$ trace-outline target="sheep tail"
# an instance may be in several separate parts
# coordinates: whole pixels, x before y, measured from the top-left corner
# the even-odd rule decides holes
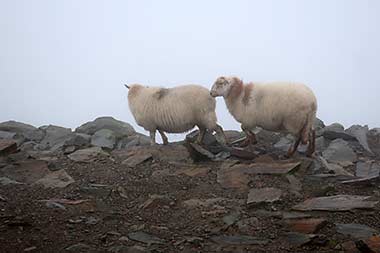
[[[316,112],[317,111],[313,110],[312,111],[308,113],[305,124],[304,125],[302,129],[302,144],[307,144],[310,139],[310,134],[312,134],[314,130],[314,121],[316,117]]]

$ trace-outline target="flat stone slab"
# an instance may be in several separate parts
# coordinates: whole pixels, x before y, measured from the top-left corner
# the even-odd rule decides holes
[[[336,224],[336,228],[337,232],[341,234],[348,235],[355,239],[367,239],[374,235],[378,235],[379,231],[376,230],[365,225],[352,223],[350,224],[342,224],[338,223],[340,224]]]
[[[72,160],[76,162],[84,162],[86,163],[91,162],[99,156],[107,156],[109,155],[105,152],[99,147],[93,147],[89,148],[78,150],[71,154],[67,156]]]
[[[322,152],[323,157],[329,162],[334,163],[343,164],[341,165],[351,164],[351,163],[356,161],[357,160],[357,156],[356,154],[348,144],[347,142],[341,139],[337,139],[333,141],[330,144],[327,149]]]
[[[35,182],[35,184],[38,184],[42,185],[46,188],[63,188],[75,182],[73,178],[64,170],[63,169],[61,170],[55,171],[48,174],[44,177]]]
[[[272,175],[281,175],[289,173],[300,165],[300,162],[290,163],[267,162],[265,163],[241,164],[230,166],[225,166],[217,172],[217,182],[224,188],[235,188],[239,189],[244,190],[248,188],[249,179],[249,175],[267,174]]]
[[[378,177],[380,173],[380,167],[379,165],[372,162],[358,162],[356,166],[356,170],[355,175],[358,177],[364,178],[373,177]]]
[[[157,237],[141,231],[137,231],[139,232],[133,232],[128,234],[128,238],[134,241],[136,241],[148,244],[148,245],[155,244],[163,244],[166,242],[162,239]]]
[[[9,166],[1,170],[1,174],[0,175],[2,175],[16,181],[28,184],[32,184],[36,182],[38,180],[44,177],[51,172],[48,168],[47,162],[38,160],[30,160],[28,161],[20,162],[17,164],[13,166]]]
[[[266,188],[252,189],[248,192],[247,205],[252,204],[269,203],[274,202],[280,200],[281,197],[283,193],[280,189],[269,187]]]
[[[126,165],[130,167],[134,167],[152,158],[152,154],[148,152],[140,152],[133,154],[121,163],[124,165]]]
[[[288,243],[297,247],[304,245],[312,241],[312,239],[317,237],[317,235],[311,234],[307,234],[295,232],[290,232],[285,234],[285,238]]]
[[[231,235],[233,236],[225,235],[220,235],[218,236],[212,236],[211,239],[214,242],[219,244],[236,245],[263,245],[268,244],[269,240],[261,238],[248,236],[244,235]]]
[[[371,197],[371,196],[346,195],[345,195],[337,195],[333,196],[313,198],[305,200],[304,202],[294,206],[292,209],[302,211],[311,211],[315,210],[326,211],[348,211],[354,209],[370,209],[374,208],[378,201],[365,201]]]

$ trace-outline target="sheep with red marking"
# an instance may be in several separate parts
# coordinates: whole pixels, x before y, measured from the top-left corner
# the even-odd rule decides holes
[[[225,139],[222,127],[217,124],[217,117],[215,112],[216,100],[209,93],[208,89],[198,85],[185,85],[172,88],[148,87],[139,84],[129,85],[124,85],[129,89],[128,96],[129,107],[138,125],[150,132],[151,144],[155,144],[155,134],[158,129],[164,144],[168,144],[168,139],[164,133],[183,133],[188,131],[197,126],[200,131],[197,142],[201,143],[207,130],[216,132],[220,137]]]
[[[289,148],[287,155],[292,156],[297,149],[300,142],[304,144],[309,143],[307,153],[311,157],[315,150],[315,131],[313,127],[313,122],[316,117],[317,105],[317,100],[310,88],[303,84],[297,83],[282,82],[264,83],[253,83],[243,84],[242,80],[236,77],[218,77],[212,87],[210,93],[214,97],[223,96],[227,107],[232,116],[241,124],[241,128],[245,132],[247,137],[244,144],[249,145],[256,142],[255,134],[251,131],[256,127],[260,127],[266,130],[273,131],[287,132],[297,137],[294,145]]]

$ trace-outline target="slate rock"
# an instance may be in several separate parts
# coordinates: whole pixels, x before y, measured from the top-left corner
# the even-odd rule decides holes
[[[212,236],[210,239],[214,242],[219,244],[232,245],[265,245],[269,243],[269,240],[262,238],[255,237],[243,235],[221,235],[217,236]]]
[[[336,196],[320,197],[308,199],[301,203],[293,207],[294,210],[305,211],[312,211],[316,210],[325,211],[347,211],[355,209],[373,209],[378,202],[376,201],[367,201],[371,196],[346,195],[345,195],[334,195]]]
[[[4,155],[8,155],[17,152],[17,143],[13,140],[4,139],[0,139],[0,156]]]
[[[352,223],[350,224],[344,224],[338,223],[337,225],[336,223],[336,228],[337,232],[341,234],[348,235],[355,239],[367,239],[374,235],[378,235],[379,233],[378,231],[365,225]]]
[[[132,147],[141,146],[150,146],[150,137],[139,133],[135,133],[137,134],[125,137],[124,137],[118,140],[116,147],[116,149],[127,149]]]
[[[125,122],[120,121],[115,119],[112,117],[99,117],[93,121],[89,122],[86,123],[77,128],[76,128],[75,132],[88,134],[92,135],[99,130],[103,129],[107,129],[112,130],[115,134],[117,138],[121,138],[119,137],[134,135],[135,131],[131,125]]]
[[[21,122],[11,121],[8,121],[0,123],[0,130],[3,131],[12,132],[17,133],[21,135],[27,140],[37,141],[38,142],[42,140],[44,136],[44,132],[31,125],[22,123]]]
[[[155,244],[164,244],[165,242],[165,240],[141,231],[137,231],[139,232],[132,232],[128,234],[128,238],[132,240],[148,244],[148,245]]]
[[[367,135],[369,131],[368,126],[352,125],[354,126],[352,126],[346,130],[347,133],[355,137],[359,142],[364,149],[370,153],[373,154],[373,153],[369,146],[368,142]]]
[[[5,185],[18,184],[24,184],[19,182],[18,182],[14,180],[10,179],[6,177],[0,177],[0,185],[7,186]]]
[[[334,123],[328,126],[327,126],[321,130],[322,132],[322,134],[325,138],[330,140],[341,139],[348,141],[356,140],[355,139],[355,137],[349,134],[344,131],[344,127],[340,124],[338,123]]]
[[[112,130],[106,129],[103,129],[96,131],[92,137],[91,138],[91,144],[94,146],[102,147],[105,148],[112,149],[115,147],[116,143],[116,136]]]
[[[41,141],[39,145],[39,149],[45,150],[46,149],[57,150],[62,147],[64,146],[66,140],[68,140],[71,136],[72,132],[70,128],[66,128],[58,126],[51,125],[45,126],[38,128],[46,133],[44,137]]]
[[[288,243],[294,246],[299,247],[311,242],[313,239],[317,237],[316,235],[312,234],[307,234],[295,232],[290,232],[285,234],[285,237]]]
[[[18,163],[11,166],[6,167],[1,170],[1,174],[13,180],[24,183],[31,184],[35,183],[38,180],[42,178],[46,175],[50,173],[50,171],[46,162],[45,161],[35,160],[28,160],[26,161],[18,162]]]
[[[312,234],[316,232],[322,228],[326,223],[326,220],[322,218],[307,218],[305,219],[290,219],[286,221],[286,223],[289,227],[291,231],[301,233]]]
[[[322,154],[325,159],[329,162],[336,163],[346,164],[354,162],[357,160],[357,156],[350,146],[349,146],[347,142],[341,139],[337,139],[333,141],[332,141],[328,147]]]
[[[73,178],[64,170],[63,169],[61,170],[55,171],[48,174],[44,177],[36,181],[35,184],[39,184],[44,186],[46,188],[63,188],[75,182]]]
[[[275,188],[271,187],[267,187],[265,188],[251,189],[248,194],[247,203],[248,205],[252,204],[269,203],[274,202],[280,200],[281,197],[283,193],[280,189]]]
[[[67,156],[72,160],[76,162],[84,162],[88,163],[93,161],[98,157],[104,157],[109,155],[105,152],[99,147],[92,147],[90,148],[89,148],[78,150],[71,154]]]
[[[91,141],[91,136],[86,134],[80,133],[74,133],[70,135],[70,136],[64,143],[65,146],[83,147],[88,147]]]

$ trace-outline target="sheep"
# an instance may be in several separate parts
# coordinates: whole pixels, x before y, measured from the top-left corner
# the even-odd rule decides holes
[[[307,156],[312,156],[315,151],[315,131],[313,125],[317,109],[317,100],[310,88],[303,84],[297,83],[280,82],[264,83],[249,83],[244,85],[241,79],[233,76],[227,77],[221,76],[215,81],[210,91],[210,95],[214,97],[223,96],[228,110],[235,119],[241,124],[241,129],[246,133],[246,138],[243,145],[249,145],[257,143],[255,134],[251,131],[256,127],[260,127],[266,130],[290,133],[296,137],[296,141],[289,149],[286,156],[291,158],[301,141],[304,145],[308,143]]]
[[[129,89],[128,94],[128,101],[129,107],[138,125],[150,132],[151,146],[156,143],[155,139],[156,129],[160,133],[164,145],[168,144],[168,139],[165,133],[183,133],[188,131],[197,126],[200,132],[196,142],[202,143],[206,130],[214,131],[222,138],[222,142],[226,140],[222,127],[217,124],[217,118],[215,110],[216,104],[216,99],[210,96],[208,88],[197,85],[185,85],[172,88],[152,87],[148,87],[138,84],[124,85]]]

